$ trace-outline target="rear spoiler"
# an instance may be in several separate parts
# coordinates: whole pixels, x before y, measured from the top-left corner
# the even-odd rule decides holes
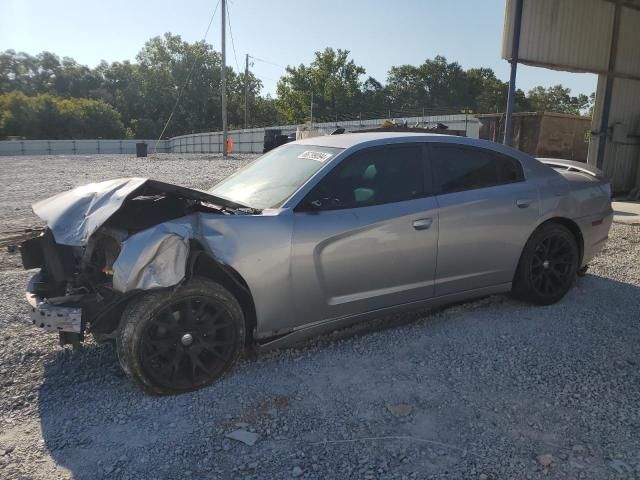
[[[606,180],[603,172],[598,168],[583,162],[562,159],[548,158],[536,158],[541,162],[553,168],[574,172],[578,172],[587,174],[601,180]]]

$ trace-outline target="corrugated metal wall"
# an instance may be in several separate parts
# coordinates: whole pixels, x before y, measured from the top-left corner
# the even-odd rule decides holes
[[[640,186],[640,173],[638,167],[640,160],[640,81],[620,78],[615,78],[610,111],[609,125],[613,128],[619,123],[624,125],[625,129],[629,134],[628,139],[618,139],[611,135],[606,147],[606,159],[604,167],[605,173],[611,178],[615,191],[626,192]],[[602,99],[604,95],[604,75],[599,79],[597,97],[601,100],[595,104],[598,111],[594,112],[594,118],[599,118],[599,113],[602,108]],[[595,164],[595,155],[591,152],[596,152],[599,138],[594,137],[590,145],[590,156],[589,163]]]
[[[614,8],[613,4],[602,0],[524,0],[520,42],[519,61],[536,65],[581,71],[606,71],[608,64],[608,59]],[[515,0],[507,0],[502,57],[509,60],[511,56],[511,42],[514,20]]]
[[[615,2],[603,0],[523,0],[523,11],[519,57],[520,62],[532,65],[563,70],[589,72],[599,74],[592,128],[594,133],[589,144],[589,164],[595,164],[600,139],[607,135],[604,163],[604,170],[612,177],[614,190],[622,192],[640,188],[640,174],[638,166],[640,157],[640,79],[640,11],[625,5],[620,7],[620,21],[615,65],[612,74],[613,86],[608,125],[600,133],[603,115],[605,88],[614,26]],[[503,58],[510,59],[516,0],[507,0],[503,38]],[[612,134],[614,128],[619,131],[626,130],[625,138]],[[616,124],[623,124],[625,128],[618,130]],[[637,0],[633,5],[640,6]]]
[[[628,75],[640,75],[640,11],[628,8],[622,8],[618,45],[618,50],[616,56],[616,71]]]

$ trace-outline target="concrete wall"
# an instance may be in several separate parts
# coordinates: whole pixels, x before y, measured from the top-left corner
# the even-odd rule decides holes
[[[147,143],[149,152],[153,151],[156,144],[156,140],[11,140],[7,141],[0,141],[0,155],[59,155],[63,154],[68,155],[79,154],[135,154],[136,150],[136,143],[141,142]],[[158,152],[163,152],[167,150],[167,141],[163,140],[158,143]]]
[[[157,140],[10,140],[0,142],[0,155],[93,154],[100,153],[121,154],[135,154],[135,144],[140,141],[148,143],[148,153],[153,153]],[[222,132],[206,132],[175,137],[158,142],[158,153],[222,153]],[[406,121],[411,126],[417,123],[427,126],[433,126],[437,123],[442,123],[454,130],[467,130],[467,136],[479,139],[480,121],[472,115],[456,114],[434,116],[397,118],[396,121]],[[250,129],[228,131],[234,142],[233,151],[237,153],[262,153],[265,128],[254,128]],[[328,134],[338,126],[351,130],[379,127],[386,119],[372,119],[337,122],[314,123],[314,127],[323,130]],[[284,125],[267,128],[281,129],[284,134],[295,133],[299,125]]]
[[[174,137],[167,141],[168,150],[173,153],[222,153],[222,132],[208,132]],[[265,128],[254,128],[256,129],[237,130],[229,131],[229,137],[233,139],[233,152],[240,153],[262,153],[263,147]]]

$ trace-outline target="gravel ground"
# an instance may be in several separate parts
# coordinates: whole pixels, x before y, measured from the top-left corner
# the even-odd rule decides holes
[[[273,352],[241,363],[235,373],[220,383],[192,394],[159,398],[145,396],[123,377],[110,347],[88,344],[82,352],[59,349],[56,338],[27,325],[22,290],[30,273],[20,270],[18,255],[0,252],[0,478],[159,479],[265,478],[449,478],[453,479],[640,478],[640,261],[640,227],[615,224],[606,251],[593,262],[591,270],[558,305],[534,308],[501,295],[435,312],[386,318],[303,344],[300,348]],[[223,161],[217,157],[162,155],[154,161],[121,156],[65,157],[1,157],[0,219],[7,229],[37,224],[29,209],[30,202],[78,184],[121,176],[149,176],[203,189],[247,161],[247,157]],[[253,447],[224,437],[238,428],[258,435]]]

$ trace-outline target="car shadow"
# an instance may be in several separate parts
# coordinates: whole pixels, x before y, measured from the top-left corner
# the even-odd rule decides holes
[[[217,472],[224,477],[230,468],[248,462],[242,455],[271,455],[266,443],[248,447],[234,443],[224,447],[222,428],[241,414],[242,402],[221,403],[223,399],[257,399],[275,392],[304,391],[307,378],[294,378],[279,365],[278,354],[269,354],[257,361],[243,361],[233,374],[214,385],[199,391],[171,397],[149,397],[127,380],[111,347],[89,344],[81,351],[64,350],[49,358],[44,369],[43,380],[38,393],[38,407],[44,446],[56,463],[70,471],[75,479],[114,478],[146,478],[150,471],[153,478],[210,478],[205,472]],[[447,329],[447,335],[455,335],[464,326],[454,321],[471,313],[489,329],[497,325],[501,331],[525,336],[527,330],[555,332],[559,335],[571,335],[572,330],[579,330],[583,336],[595,335],[590,331],[612,330],[616,335],[604,335],[602,351],[611,351],[612,358],[636,348],[622,343],[638,341],[637,319],[632,319],[628,312],[640,311],[640,287],[593,275],[588,275],[579,279],[576,287],[559,304],[543,307],[533,307],[501,295],[429,312],[423,310],[387,317],[303,343],[294,353],[302,358],[321,356],[325,345],[335,340],[348,342],[351,338],[393,327],[413,329],[422,321],[429,335],[435,335],[438,329]],[[318,360],[317,375],[328,381],[327,390],[336,389],[337,395],[344,395],[340,385],[331,385],[331,376],[323,372],[323,363]],[[283,455],[282,471],[290,471],[290,460]],[[371,364],[371,376],[375,375],[378,367]],[[584,363],[585,358],[576,358],[575,362]],[[311,416],[303,421],[315,421]],[[503,393],[495,391],[496,398]]]

